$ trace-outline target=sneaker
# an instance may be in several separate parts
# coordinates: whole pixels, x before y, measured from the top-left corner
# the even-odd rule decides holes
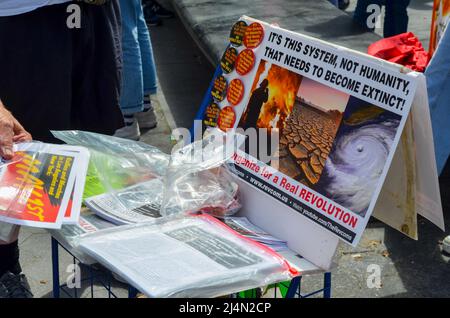
[[[34,298],[25,275],[23,274],[14,274],[10,272],[6,272],[0,279],[0,283],[6,288],[7,292],[7,298]]]
[[[156,127],[157,125],[157,120],[156,115],[153,108],[151,108],[145,112],[141,112],[136,114],[136,118],[141,129],[152,129]]]
[[[157,17],[165,19],[172,18],[174,17],[174,13],[160,5],[158,2],[153,0],[154,1],[148,1],[146,2],[146,6],[147,6],[155,13]]]
[[[148,26],[159,26],[163,24],[163,23],[160,17],[158,17],[151,7],[151,5],[147,5],[143,7],[144,17],[146,22]]]
[[[116,137],[133,140],[138,141],[140,138],[140,133],[138,121],[135,119],[132,125],[122,127],[115,132],[114,137]]]
[[[446,237],[445,237],[443,241],[443,251],[448,255],[450,255],[450,235]]]

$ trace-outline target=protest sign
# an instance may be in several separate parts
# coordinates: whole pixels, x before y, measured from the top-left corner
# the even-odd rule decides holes
[[[263,150],[268,151],[269,161],[261,150],[264,143],[259,134],[257,152],[237,151],[233,158],[237,173],[243,180],[349,244],[356,245],[374,209],[410,111],[417,87],[417,76],[412,72],[364,55],[243,16],[238,23],[239,27],[247,25],[242,45],[236,45],[231,40],[226,52],[233,52],[233,63],[222,64],[216,72],[214,82],[218,76],[221,82],[241,81],[244,90],[243,97],[232,103],[225,98],[221,100],[214,97],[210,92],[200,116],[205,124],[223,129],[232,128],[265,128],[269,133],[278,132],[280,137],[278,146],[270,145]]]
[[[430,37],[430,43],[429,52],[430,56],[433,55],[444,33],[450,18],[450,0],[434,0],[432,15],[432,21]]]

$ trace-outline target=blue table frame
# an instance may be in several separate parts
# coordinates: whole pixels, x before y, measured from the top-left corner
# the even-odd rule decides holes
[[[68,292],[66,284],[61,285],[60,282],[59,259],[59,247],[61,246],[68,254],[72,256],[74,264],[81,263],[71,252],[58,242],[55,238],[51,237],[52,265],[53,293],[53,298],[60,298],[62,292],[69,297],[76,298],[80,297],[79,296],[75,287],[72,293]],[[288,287],[285,283],[278,283],[287,288],[286,298],[307,298],[320,293],[323,293],[323,298],[331,298],[331,287],[332,281],[330,272],[324,272],[324,285],[322,289],[306,294],[301,294],[301,286],[302,276],[295,277],[290,282]],[[107,278],[96,276],[92,267],[93,266],[85,265],[89,270],[88,278],[83,279],[82,281],[89,281],[90,286],[91,298],[94,298],[94,283],[99,282],[108,292],[108,298],[117,298],[117,295],[111,290],[111,282],[113,278],[112,274],[110,272]],[[133,287],[129,285],[128,292],[128,298],[134,298],[138,295],[138,291]],[[275,297],[277,297],[277,292],[275,289]]]

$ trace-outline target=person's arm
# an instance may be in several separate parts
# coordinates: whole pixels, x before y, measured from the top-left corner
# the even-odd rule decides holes
[[[5,107],[0,99],[0,156],[7,160],[11,159],[13,156],[13,143],[18,142],[31,141],[32,137]]]

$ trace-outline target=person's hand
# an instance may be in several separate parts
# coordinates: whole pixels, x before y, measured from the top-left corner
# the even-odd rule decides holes
[[[12,159],[13,155],[13,143],[20,142],[31,141],[32,137],[22,126],[17,120],[4,106],[0,100],[0,156],[7,160]]]

